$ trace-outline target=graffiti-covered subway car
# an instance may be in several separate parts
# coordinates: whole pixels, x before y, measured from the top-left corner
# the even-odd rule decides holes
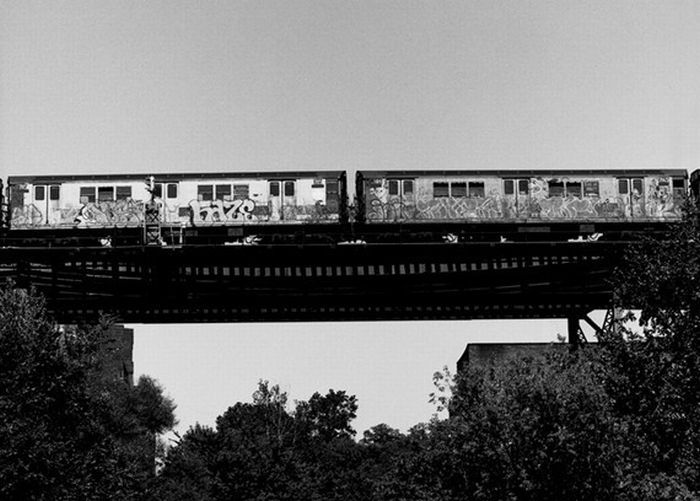
[[[162,222],[166,224],[190,226],[218,226],[252,224],[311,224],[340,222],[347,220],[347,189],[345,172],[341,171],[307,172],[182,174],[161,174],[155,176],[153,187]],[[145,175],[123,175],[71,176],[33,176],[9,177],[8,184],[10,227],[14,229],[31,229],[72,227],[137,227],[143,225],[144,205],[151,198]]]
[[[687,192],[688,174],[684,169],[655,169],[649,170],[523,171],[362,171],[357,173],[356,186],[361,215],[366,223],[456,222],[623,221],[672,221],[680,218],[682,200]]]

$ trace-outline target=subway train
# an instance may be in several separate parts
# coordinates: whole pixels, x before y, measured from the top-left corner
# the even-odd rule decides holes
[[[230,235],[276,232],[323,231],[336,227],[352,227],[354,232],[370,232],[374,228],[425,228],[495,225],[541,226],[545,224],[666,223],[680,220],[683,200],[687,197],[690,179],[685,169],[627,169],[623,170],[570,170],[358,171],[355,177],[354,194],[349,192],[348,177],[345,171],[198,173],[144,175],[10,176],[4,189],[3,218],[5,228],[14,234],[31,231],[33,235],[57,235],[78,229],[111,231],[143,228],[147,206],[156,207],[159,224],[166,229],[182,231],[226,229]],[[696,170],[691,185],[699,184]]]

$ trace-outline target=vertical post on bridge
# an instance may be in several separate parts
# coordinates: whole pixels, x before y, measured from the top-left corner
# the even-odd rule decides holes
[[[580,342],[580,337],[579,333],[580,327],[580,321],[578,317],[567,317],[567,327],[568,341],[572,348],[575,349],[579,346]]]

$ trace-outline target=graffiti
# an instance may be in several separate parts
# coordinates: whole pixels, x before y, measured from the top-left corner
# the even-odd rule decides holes
[[[582,199],[574,197],[552,197],[548,198],[543,198],[538,201],[539,210],[539,217],[542,219],[585,219],[597,216],[593,200],[589,199]]]
[[[333,210],[319,201],[314,204],[300,205],[284,205],[282,208],[283,217],[285,221],[294,221],[317,222],[334,220],[338,220],[338,212]]]
[[[11,224],[15,227],[47,226],[137,226],[143,223],[143,203],[130,200],[108,201],[89,203],[74,207],[66,208],[52,208],[48,215],[44,215],[41,210],[32,204],[13,208]]]
[[[369,220],[384,221],[393,221],[417,218],[415,205],[403,202],[399,197],[393,197],[385,203],[380,198],[372,198],[368,204],[367,217]]]
[[[648,188],[648,194],[646,202],[643,207],[647,215],[655,217],[666,218],[676,218],[680,216],[680,209],[676,204],[667,180],[662,181],[656,178],[650,180]]]
[[[529,183],[529,190],[531,198],[537,200],[549,197],[549,190],[547,181],[542,178],[532,178]]]
[[[498,195],[479,198],[464,198],[443,197],[435,198],[424,194],[417,197],[409,197],[391,196],[385,201],[377,197],[372,197],[369,201],[367,208],[367,219],[373,221],[424,220],[475,219],[502,219],[505,210],[509,210],[504,204],[504,200]]]
[[[25,206],[14,207],[12,211],[11,224],[13,227],[34,226],[40,225],[45,221],[42,213],[33,203]]]
[[[138,226],[143,223],[144,211],[144,207],[143,202],[126,199],[128,200],[106,201],[91,203],[87,203],[79,207],[60,210],[59,224],[68,224],[82,226]]]
[[[589,197],[582,199],[575,197],[556,197],[542,198],[532,203],[529,217],[551,220],[562,219],[621,219],[646,217],[662,219],[671,218],[675,219],[680,215],[671,197],[649,197],[645,204],[643,196],[634,193],[629,195],[603,199],[596,197]]]
[[[239,200],[217,200],[209,202],[203,202],[195,200],[190,202],[187,210],[192,224],[212,224],[232,222],[240,222],[297,221],[312,222],[338,220],[338,212],[334,211],[318,201],[314,204],[302,205],[274,205],[271,201],[268,205],[258,204],[249,199]],[[186,216],[181,212],[180,217]]]
[[[215,200],[208,202],[202,202],[198,200],[192,200],[189,204],[193,223],[221,223],[231,221],[243,222],[254,220],[256,206],[255,202],[249,199],[237,199],[235,200]]]
[[[455,198],[451,197],[441,198],[435,198],[421,197],[416,202],[416,219],[502,219],[502,203],[498,197],[489,196],[482,198]]]
[[[613,201],[608,199],[602,200],[594,204],[594,208],[597,217],[604,218],[622,218],[625,214],[625,207],[622,201],[617,199]]]
[[[266,221],[270,219],[270,208],[266,205],[262,205],[256,204],[252,214],[257,219],[262,221]]]
[[[392,197],[385,202],[377,198],[370,198],[367,208],[367,218],[371,221],[429,220],[506,220],[527,219],[554,220],[623,219],[627,217],[639,217],[645,215],[658,218],[675,218],[679,215],[671,197],[650,198],[645,206],[641,203],[642,197],[630,204],[630,197],[620,197],[609,199],[601,199],[595,196],[583,198],[573,197],[531,197],[525,200],[521,198],[517,200],[494,195],[482,198],[450,197],[441,198],[419,197],[414,204],[408,203],[399,197]]]

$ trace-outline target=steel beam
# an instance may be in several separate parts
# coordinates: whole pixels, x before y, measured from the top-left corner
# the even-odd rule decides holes
[[[474,243],[468,244],[284,245],[234,246],[0,248],[0,276],[12,279],[22,286],[33,286],[47,297],[47,308],[62,322],[93,319],[101,312],[115,315],[122,322],[228,322],[506,318],[569,318],[582,319],[581,312],[607,308],[612,296],[607,280],[621,247],[598,243]]]

